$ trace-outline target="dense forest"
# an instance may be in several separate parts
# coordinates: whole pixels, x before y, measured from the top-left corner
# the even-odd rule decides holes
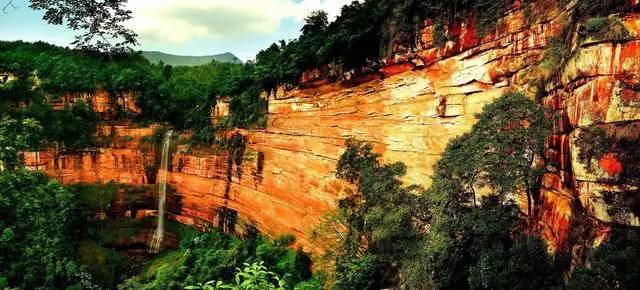
[[[311,279],[310,260],[306,254],[291,249],[292,238],[286,236],[273,241],[261,235],[249,226],[241,239],[213,228],[210,232],[201,233],[194,229],[177,224],[170,224],[168,230],[177,234],[182,242],[177,249],[165,251],[152,259],[136,259],[117,250],[117,243],[137,235],[144,226],[154,221],[114,217],[104,219],[97,213],[109,213],[115,202],[117,192],[124,192],[133,208],[144,206],[140,197],[142,189],[113,183],[106,184],[62,186],[42,174],[19,169],[14,171],[5,171],[0,177],[0,212],[2,232],[0,239],[0,288],[43,289],[111,289],[117,286],[121,289],[183,289],[189,286],[198,286],[200,282],[212,280],[229,285],[246,282],[273,284],[286,290],[285,285],[295,286],[299,284],[311,287],[319,282]],[[275,284],[273,278],[278,278],[282,285]],[[236,268],[243,268],[241,272],[235,273]],[[241,276],[248,272],[253,275]]]
[[[345,5],[336,20],[329,23],[326,12],[316,11],[307,17],[299,38],[274,44],[258,53],[255,60],[242,64],[212,62],[201,66],[185,67],[149,63],[140,53],[103,54],[84,50],[72,50],[43,43],[0,42],[0,72],[10,73],[17,78],[0,86],[0,289],[391,289],[637,289],[640,285],[640,230],[613,226],[610,240],[589,252],[585,264],[571,265],[571,253],[549,253],[547,245],[531,225],[531,204],[536,201],[544,167],[531,165],[543,157],[546,139],[552,131],[550,114],[530,96],[515,92],[507,93],[485,108],[470,132],[452,140],[437,164],[430,188],[404,185],[401,179],[407,169],[402,163],[384,164],[369,143],[351,139],[337,164],[336,177],[355,185],[351,196],[338,201],[337,212],[327,216],[313,234],[328,250],[312,262],[311,255],[293,247],[295,240],[290,236],[268,238],[249,225],[234,233],[213,225],[203,232],[172,222],[168,229],[179,239],[179,245],[153,256],[133,257],[113,245],[139,234],[154,221],[109,215],[123,194],[131,210],[150,206],[138,197],[155,188],[133,187],[115,183],[62,185],[42,174],[24,169],[21,152],[53,147],[63,152],[81,151],[109,141],[95,134],[100,123],[131,122],[142,124],[158,123],[189,134],[188,144],[196,147],[226,143],[215,133],[233,128],[258,128],[266,126],[267,103],[260,95],[281,86],[298,87],[303,73],[317,68],[335,81],[345,74],[377,70],[392,53],[418,50],[418,34],[426,19],[432,21],[437,46],[449,41],[443,25],[473,17],[479,34],[490,33],[497,20],[515,1],[508,0],[368,0]],[[622,41],[629,36],[612,13],[627,10],[629,1],[615,0],[578,0],[572,19],[581,24],[580,37]],[[90,104],[80,102],[55,110],[51,102],[68,93],[109,91],[115,109],[106,118],[93,111]],[[594,128],[577,137],[584,139],[581,159],[589,160],[613,146],[604,131]],[[552,73],[567,60],[571,50],[565,45],[567,34],[553,40],[544,62]],[[211,109],[222,96],[230,100],[230,114],[212,126]],[[117,97],[124,92],[136,92],[139,114],[117,105]],[[639,156],[634,141],[625,140],[624,149],[632,151],[625,162],[636,165]],[[611,211],[637,211],[637,205],[611,200]],[[516,202],[518,193],[525,193],[528,211],[525,215]],[[490,188],[490,192],[479,197],[476,188]]]

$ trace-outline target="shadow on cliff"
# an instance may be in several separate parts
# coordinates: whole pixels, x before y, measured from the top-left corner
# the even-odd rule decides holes
[[[224,198],[229,200],[230,196],[230,192],[232,181],[233,183],[234,172],[235,170],[235,176],[238,180],[242,179],[243,170],[242,165],[243,160],[246,150],[246,137],[237,132],[226,142],[226,146],[228,150],[228,154],[225,187]]]

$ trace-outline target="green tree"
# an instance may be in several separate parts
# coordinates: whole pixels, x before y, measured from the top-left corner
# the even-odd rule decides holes
[[[534,196],[537,191],[544,168],[542,162],[546,139],[551,132],[551,125],[544,108],[520,93],[507,93],[494,102],[486,106],[483,113],[478,116],[478,122],[474,127],[472,134],[476,142],[482,144],[478,153],[481,157],[480,164],[482,171],[486,176],[484,181],[498,193],[503,194],[523,189],[526,193],[528,202],[528,216],[531,217],[532,213],[531,209]]]
[[[3,117],[0,121],[0,172],[15,169],[22,164],[22,159],[21,152],[37,144],[36,137],[42,129],[42,128],[37,120],[31,119],[16,120],[8,117]]]
[[[118,53],[127,52],[130,50],[129,46],[137,45],[137,35],[131,30],[126,27],[124,23],[132,18],[132,12],[124,8],[128,0],[86,0],[78,1],[30,0],[30,8],[37,10],[44,10],[43,20],[47,21],[49,24],[58,25],[66,24],[70,29],[83,31],[85,32],[77,36],[72,44],[78,48],[111,53]]]
[[[414,253],[406,263],[405,282],[410,288],[432,282],[434,287],[446,289],[493,288],[513,281],[506,278],[512,276],[516,277],[531,276],[525,281],[542,281],[549,284],[554,284],[554,279],[545,280],[541,278],[549,273],[543,268],[528,269],[519,264],[521,272],[511,273],[506,267],[510,262],[510,252],[528,248],[517,246],[511,230],[524,226],[512,198],[524,190],[531,201],[537,192],[543,167],[536,161],[541,159],[547,134],[550,134],[549,121],[545,119],[545,110],[520,93],[508,93],[486,106],[483,112],[477,116],[479,120],[470,132],[452,141],[446,149],[436,166],[431,187],[420,198],[420,208],[418,212],[421,227],[429,230]],[[483,187],[490,190],[490,196],[479,203],[476,199],[476,189]],[[545,253],[544,247],[540,246],[538,252]],[[539,282],[530,285],[548,285]],[[492,280],[488,277],[503,277]]]
[[[390,283],[399,268],[398,264],[409,252],[411,246],[419,237],[412,224],[412,218],[416,187],[404,188],[399,178],[406,173],[405,165],[398,163],[384,166],[378,162],[379,155],[374,153],[370,144],[349,140],[345,151],[338,162],[336,176],[356,185],[356,190],[338,202],[339,214],[343,216],[347,230],[340,252],[336,260],[337,280],[336,287],[343,289],[349,285],[368,285],[365,289],[384,286]],[[364,279],[357,282],[353,279]]]
[[[637,229],[623,228],[613,228],[609,240],[599,247],[591,251],[586,264],[576,268],[572,274],[567,284],[567,289],[637,289],[640,285],[640,271],[637,266],[640,255],[639,247],[640,243],[640,233]]]
[[[74,254],[74,196],[67,191],[57,183],[48,179],[44,174],[20,170],[6,172],[0,175],[0,277],[5,277],[11,287],[19,287],[25,289],[32,289],[40,287],[51,288],[64,288],[80,282],[82,276],[86,275],[86,270],[74,260]]]
[[[521,190],[526,193],[528,202],[527,214],[531,217],[532,211],[531,207],[539,186],[544,167],[543,160],[546,138],[551,132],[551,124],[544,109],[521,93],[507,93],[492,103],[486,106],[483,112],[477,116],[479,120],[470,133],[464,135],[451,142],[437,166],[436,178],[454,180],[462,185],[463,199],[470,198],[475,202],[475,189],[484,186],[490,186],[496,194],[502,195],[511,194],[517,194]]]

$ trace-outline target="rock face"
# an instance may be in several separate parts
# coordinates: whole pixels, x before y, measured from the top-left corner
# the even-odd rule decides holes
[[[98,113],[103,119],[114,118],[118,110],[125,110],[134,113],[140,113],[140,110],[135,103],[136,97],[134,93],[130,92],[125,92],[115,96],[110,95],[107,91],[98,91],[90,93],[80,93],[66,94],[52,100],[53,109],[63,109],[67,106],[71,106],[81,101],[86,104],[90,104],[94,112]]]
[[[381,70],[383,78],[376,75],[362,76],[349,82],[327,83],[318,72],[311,72],[306,87],[290,91],[278,90],[270,95],[268,124],[264,130],[238,133],[246,138],[241,152],[218,154],[175,154],[170,182],[182,195],[183,215],[214,221],[216,209],[222,206],[235,210],[243,217],[256,222],[261,230],[274,234],[292,232],[303,245],[313,245],[306,235],[327,211],[331,211],[347,186],[334,177],[336,163],[344,149],[346,139],[351,138],[371,142],[386,162],[403,162],[407,167],[406,183],[429,186],[432,168],[450,140],[469,130],[475,122],[474,115],[482,111],[483,106],[510,90],[531,90],[525,74],[541,61],[549,34],[558,24],[555,17],[530,26],[523,21],[524,9],[515,9],[504,21],[498,32],[481,40],[476,37],[471,23],[449,28],[458,41],[448,43],[445,48],[436,48],[431,44],[430,27],[423,30],[422,50],[417,54],[399,56]],[[563,18],[557,9],[556,18]]]
[[[64,183],[90,183],[111,181],[137,185],[146,184],[150,181],[145,172],[145,165],[153,164],[153,152],[145,148],[145,144],[141,143],[141,137],[152,135],[154,127],[137,128],[121,125],[99,127],[99,135],[110,136],[109,146],[95,149],[71,153],[59,152],[54,150],[24,153],[24,158],[27,168],[43,171]]]
[[[548,156],[549,160],[554,166],[554,171],[546,174],[542,192],[541,221],[546,227],[547,239],[551,241],[556,248],[570,247],[573,242],[571,236],[572,226],[578,225],[589,228],[593,236],[606,235],[606,226],[612,223],[640,226],[639,217],[632,214],[612,217],[607,210],[609,206],[603,195],[607,192],[623,191],[636,188],[640,180],[631,163],[625,163],[620,160],[616,149],[622,149],[622,155],[629,155],[634,148],[621,148],[621,144],[615,144],[598,160],[592,160],[589,166],[579,159],[580,147],[588,144],[577,138],[583,131],[591,127],[601,127],[613,134],[617,131],[627,131],[629,140],[640,141],[638,137],[640,120],[640,95],[637,89],[640,79],[640,64],[637,60],[640,56],[640,40],[633,40],[621,43],[599,42],[584,42],[578,51],[568,62],[549,96],[542,101],[558,114],[557,134],[550,138]],[[639,15],[627,15],[624,19],[625,25],[636,38],[640,21]],[[602,239],[594,238],[593,243]]]
[[[550,1],[535,1],[530,5],[516,4],[498,24],[496,30],[484,37],[477,36],[472,22],[446,27],[450,40],[444,47],[434,47],[429,26],[424,29],[418,52],[393,56],[378,73],[354,77],[347,81],[332,83],[323,80],[320,71],[305,74],[306,85],[293,91],[277,90],[269,95],[268,125],[262,130],[228,132],[237,142],[231,149],[173,154],[169,180],[180,200],[180,212],[172,215],[173,219],[189,224],[218,223],[219,208],[234,210],[242,219],[255,223],[260,230],[270,234],[295,233],[299,243],[310,248],[317,248],[307,234],[327,211],[332,211],[349,186],[334,177],[336,163],[344,149],[346,138],[353,138],[371,142],[386,162],[403,162],[407,167],[406,183],[428,186],[434,165],[450,140],[470,130],[483,106],[508,91],[521,91],[533,96],[536,88],[537,70],[551,37],[559,34],[565,21],[570,20],[568,9]],[[548,155],[550,173],[545,175],[541,194],[535,206],[535,217],[553,249],[568,249],[577,244],[569,240],[577,227],[589,227],[589,237],[581,245],[593,243],[603,237],[610,219],[599,203],[598,187],[620,186],[621,181],[614,178],[626,169],[613,153],[595,164],[604,164],[600,173],[613,175],[606,185],[580,167],[575,141],[577,132],[596,123],[626,123],[638,120],[640,116],[636,86],[640,76],[638,40],[616,44],[606,42],[584,44],[566,66],[548,96],[543,99],[545,105],[560,115],[556,135],[550,137]],[[122,127],[116,136],[134,136],[120,146],[113,145],[77,155],[60,155],[53,152],[28,153],[26,157],[28,166],[45,171],[65,182],[90,182],[108,180],[137,184],[151,181],[145,175],[145,164],[153,159],[152,153],[140,149],[139,136],[151,135],[152,128],[131,129]],[[213,110],[214,120],[228,112],[228,106],[222,101]],[[634,15],[624,20],[635,36],[639,23]]]

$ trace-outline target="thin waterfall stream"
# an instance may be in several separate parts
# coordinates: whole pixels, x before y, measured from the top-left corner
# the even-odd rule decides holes
[[[163,143],[160,167],[158,173],[159,192],[158,203],[158,209],[157,226],[150,242],[150,252],[155,253],[159,253],[164,237],[165,211],[166,193],[168,169],[168,162],[171,138],[173,131],[169,129],[164,136]]]

